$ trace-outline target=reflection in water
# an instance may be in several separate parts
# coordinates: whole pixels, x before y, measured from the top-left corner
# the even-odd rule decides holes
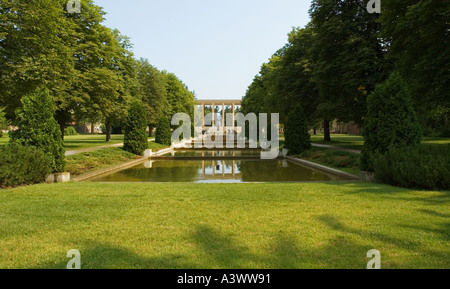
[[[187,157],[231,157],[252,156],[260,156],[261,152],[259,150],[237,151],[216,151],[212,150],[214,151],[179,151],[167,154],[165,156]]]
[[[326,181],[339,180],[339,178],[330,176],[324,173],[283,160],[205,160],[195,161],[177,160],[163,161],[158,160],[156,161],[148,161],[135,167],[97,179],[98,182],[170,182],[219,183],[260,182],[295,182]]]

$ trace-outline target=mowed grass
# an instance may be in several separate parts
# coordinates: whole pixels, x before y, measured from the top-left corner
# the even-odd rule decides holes
[[[85,152],[69,156],[66,157],[66,171],[71,173],[72,176],[75,176],[88,173],[118,165],[137,159],[141,157],[125,151],[121,148],[105,148],[98,150],[89,152]],[[158,144],[154,142],[148,142],[148,148],[157,151],[166,148],[166,146]]]
[[[314,143],[331,145],[346,148],[353,149],[357,149],[361,150],[363,148],[364,144],[364,139],[362,136],[344,135],[333,135],[331,136],[332,142],[324,142],[324,136],[322,135],[312,135],[310,140]]]
[[[71,173],[72,176],[75,176],[103,169],[131,161],[140,157],[125,151],[121,148],[107,148],[105,149],[68,156],[66,158],[66,171]]]
[[[382,255],[382,268],[450,268],[450,249],[448,245],[450,234],[450,192],[414,191],[367,183],[288,184],[125,184],[72,183],[63,185],[40,185],[0,191],[0,268],[65,268],[69,259],[65,256],[70,249],[78,249],[81,253],[82,268],[314,268],[365,268],[369,259],[365,257],[370,249],[378,249]]]
[[[332,142],[323,142],[324,136],[322,135],[311,135],[311,141],[315,143],[322,144],[326,144],[345,148],[362,150],[364,143],[364,139],[362,136],[344,135],[331,135]],[[440,137],[424,137],[422,144],[425,145],[446,145],[450,144],[450,138]]]
[[[123,143],[124,139],[124,135],[111,135],[111,142],[106,142],[106,136],[102,134],[79,134],[75,136],[65,136],[64,141],[64,148],[71,151],[83,149],[88,148],[99,147]],[[9,138],[7,134],[4,134],[3,137],[0,137],[0,146],[9,143]]]
[[[422,144],[425,145],[450,145],[450,138],[446,138],[430,137],[425,137]]]
[[[162,145],[155,142],[156,141],[150,141],[148,145],[148,149],[152,149],[155,152],[169,147],[165,146],[167,145]]]
[[[9,139],[8,134],[4,133],[2,137],[0,137],[0,146],[7,144],[9,141]]]
[[[106,136],[101,134],[80,134],[75,136],[66,136],[64,139],[64,146],[66,150],[77,150],[81,149],[94,147],[98,147],[123,143],[124,139],[124,135],[111,135],[111,142],[106,142]]]
[[[360,155],[355,153],[340,151],[331,149],[315,148],[314,147],[304,152],[298,156],[299,158],[316,163],[337,169],[341,170],[354,175],[359,175],[360,169]]]

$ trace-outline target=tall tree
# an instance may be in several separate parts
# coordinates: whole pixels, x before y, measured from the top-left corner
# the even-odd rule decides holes
[[[305,113],[305,117],[311,125],[315,123],[318,94],[315,84],[311,81],[313,69],[310,54],[310,50],[313,43],[313,31],[309,25],[305,28],[295,28],[289,34],[288,43],[271,57],[268,63],[263,64],[259,73],[249,87],[243,100],[243,108],[246,113],[253,112],[258,113],[262,112],[269,113],[280,113],[280,120],[284,124],[288,115],[296,105],[301,105]]]
[[[112,124],[121,124],[125,122],[130,101],[134,97],[139,94],[136,76],[136,63],[130,50],[131,46],[127,37],[122,36],[117,30],[112,30],[101,25],[102,15],[99,11],[94,18],[89,20],[92,31],[85,31],[82,37],[76,64],[79,76],[77,84],[74,90],[80,96],[79,105],[76,110],[77,117],[80,119],[100,119],[105,123],[106,131],[106,141],[110,141],[111,137]]]
[[[137,76],[139,83],[140,93],[143,102],[146,108],[150,137],[153,130],[157,125],[159,118],[169,111],[171,110],[167,99],[166,82],[166,77],[157,69],[151,65],[147,59],[139,59],[137,67]]]
[[[75,73],[73,53],[76,42],[76,28],[71,18],[63,8],[67,1],[61,0],[41,0],[37,1],[15,0],[1,0],[0,5],[0,23],[0,68],[0,105],[6,106],[6,112],[9,119],[15,120],[15,110],[20,106],[22,97],[35,91],[38,87],[45,86],[53,97],[59,122],[64,122],[63,118],[67,117],[67,113],[71,108],[71,97],[70,90],[72,82],[72,77]]]
[[[379,16],[375,14],[369,14],[366,9],[367,0],[359,0],[339,1],[333,0],[313,0],[310,12],[315,42],[311,50],[314,68],[313,79],[319,91],[319,104],[318,109],[320,116],[324,119],[325,135],[325,141],[331,141],[329,124],[332,120],[337,119],[343,121],[352,121],[362,124],[363,118],[366,112],[366,99],[377,83],[381,82],[386,76],[385,48],[379,38],[380,26],[377,22]]]
[[[390,44],[389,57],[395,61],[397,68],[406,82],[414,100],[416,109],[423,123],[439,128],[439,126],[446,126],[450,132],[448,119],[450,115],[450,80],[449,76],[450,70],[450,1],[422,0],[407,0],[403,1],[384,1],[383,6],[383,12],[380,20],[383,25],[383,35]]]
[[[311,48],[314,42],[313,31],[309,25],[305,28],[296,28],[289,34],[288,43],[280,60],[278,74],[273,93],[274,102],[270,106],[276,107],[278,112],[281,113],[281,119],[283,123],[287,116],[295,106],[300,105],[304,111],[305,117],[310,126],[314,123],[317,117],[316,111],[318,103],[318,92],[315,84],[312,80],[313,72],[313,68],[310,53]]]
[[[185,113],[193,117],[194,109],[194,101],[195,97],[193,93],[189,89],[175,74],[171,73],[164,72],[166,79],[166,85],[167,97],[170,107],[170,111],[166,112],[171,116],[177,113]]]

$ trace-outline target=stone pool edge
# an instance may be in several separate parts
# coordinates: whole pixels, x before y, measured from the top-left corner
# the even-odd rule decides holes
[[[360,177],[343,171],[315,163],[294,157],[286,156],[285,159],[296,163],[311,167],[325,172],[345,178],[348,178],[350,182],[351,181],[361,181]]]
[[[99,177],[103,175],[107,175],[130,168],[146,161],[149,158],[144,156],[135,160],[122,164],[112,167],[81,175],[72,179],[71,178],[71,182],[82,182],[90,180]],[[170,153],[175,149],[171,147],[172,148],[167,148],[153,153],[153,155],[158,156],[164,155],[165,154]]]
[[[82,175],[75,178],[70,181],[75,182],[82,182],[90,180],[99,177],[103,175],[108,175],[115,172],[121,171],[125,169],[130,168],[143,162],[149,158],[143,157],[138,159],[116,166]],[[315,163],[297,158],[288,156],[286,156],[285,159],[295,163],[310,167],[330,174],[342,177],[346,179],[346,181],[361,181],[360,177],[343,171]],[[170,153],[174,151],[173,147],[164,149],[154,153],[154,156],[161,156],[165,154]]]

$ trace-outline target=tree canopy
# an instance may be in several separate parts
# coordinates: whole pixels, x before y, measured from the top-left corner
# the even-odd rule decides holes
[[[415,110],[424,128],[431,127],[448,135],[450,131],[448,119],[450,111],[449,81],[450,61],[449,28],[450,1],[416,0],[383,2],[382,14],[370,14],[367,10],[367,1],[363,0],[340,1],[332,0],[313,0],[310,9],[311,22],[303,28],[296,28],[288,34],[288,43],[274,54],[261,68],[260,72],[249,86],[243,100],[243,109],[245,113],[254,112],[281,113],[280,121],[286,123],[286,117],[296,105],[302,105],[310,128],[317,128],[320,119],[325,133],[325,141],[330,141],[330,122],[335,121],[356,123],[364,129],[364,120],[367,115],[367,98],[374,90],[377,85],[383,83],[394,70],[399,72],[412,98]]]
[[[21,100],[24,96],[34,92],[39,86],[47,89],[52,98],[55,109],[55,118],[59,125],[62,137],[64,134],[64,128],[75,121],[84,122],[104,122],[106,129],[106,139],[110,139],[112,126],[125,126],[129,105],[135,100],[144,101],[150,126],[154,127],[162,113],[169,114],[175,111],[193,113],[194,94],[173,74],[159,71],[146,60],[136,60],[132,52],[133,46],[129,38],[103,24],[105,12],[91,0],[82,1],[81,13],[68,13],[65,9],[67,0],[0,0],[0,107],[5,107],[6,117],[14,123],[17,117],[16,110],[22,105]]]

